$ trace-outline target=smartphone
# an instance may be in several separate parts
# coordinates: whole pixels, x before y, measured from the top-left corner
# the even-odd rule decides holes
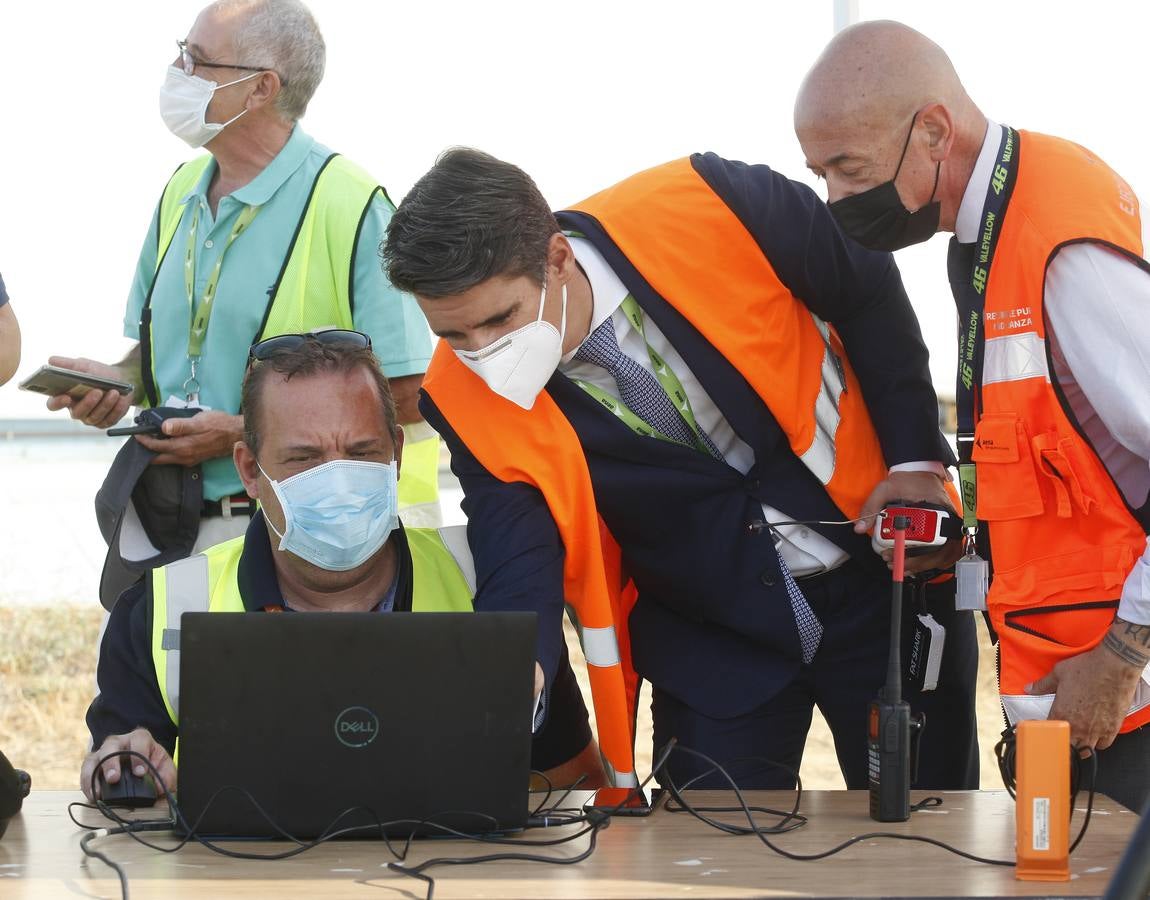
[[[639,789],[616,787],[598,788],[592,798],[584,804],[584,810],[590,810],[622,816],[645,816],[650,815],[652,808],[644,791]]]
[[[79,399],[92,389],[113,390],[125,396],[131,395],[134,391],[134,386],[128,383],[54,366],[45,365],[19,384],[19,388],[51,396],[67,394],[74,399]]]

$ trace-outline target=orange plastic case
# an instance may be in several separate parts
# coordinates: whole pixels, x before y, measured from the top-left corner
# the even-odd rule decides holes
[[[1065,720],[1029,720],[1018,723],[1016,734],[1016,877],[1020,880],[1047,881],[1067,881],[1070,876],[1068,859],[1070,811],[1070,727]]]

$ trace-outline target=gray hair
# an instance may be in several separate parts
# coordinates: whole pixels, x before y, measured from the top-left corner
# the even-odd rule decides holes
[[[326,48],[318,24],[309,9],[299,0],[219,0],[215,5],[218,9],[246,11],[247,15],[238,23],[233,39],[237,60],[246,65],[265,65],[277,72],[283,83],[276,101],[277,110],[290,121],[294,122],[302,117],[324,74]]]

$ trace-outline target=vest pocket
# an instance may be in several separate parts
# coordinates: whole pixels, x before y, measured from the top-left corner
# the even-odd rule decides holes
[[[1061,438],[1055,431],[1035,436],[1033,443],[1041,474],[1046,477],[1054,493],[1056,514],[1063,519],[1072,515],[1074,505],[1082,515],[1088,514],[1096,501],[1085,492],[1074,468],[1071,458],[1074,451],[1073,442],[1067,438]]]
[[[994,585],[998,602],[1005,608],[1030,608],[1048,600],[1055,602],[1073,602],[1084,598],[1093,599],[1119,598],[1126,575],[1134,565],[1134,553],[1127,545],[1085,545],[1071,552],[1035,557],[1015,567],[994,571]]]
[[[1013,568],[995,573],[989,600],[991,618],[1001,642],[1000,683],[1004,694],[1021,694],[1024,685],[1048,674],[1059,661],[1090,649],[1097,644],[1113,619],[1122,587],[1123,575],[1134,562],[1129,548],[1091,546],[1072,552],[1034,559]]]
[[[990,522],[1036,516],[1044,511],[1030,439],[1025,426],[1016,413],[987,413],[982,416],[976,428],[972,458],[976,465],[977,489],[977,518]]]

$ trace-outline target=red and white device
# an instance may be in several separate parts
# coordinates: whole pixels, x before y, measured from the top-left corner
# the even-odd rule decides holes
[[[907,549],[939,547],[949,540],[960,537],[962,532],[961,521],[946,508],[923,502],[908,504],[897,501],[886,506],[878,516],[873,532],[872,545],[876,551],[893,548],[895,544],[894,517],[904,517],[909,523],[905,531],[905,541]]]

